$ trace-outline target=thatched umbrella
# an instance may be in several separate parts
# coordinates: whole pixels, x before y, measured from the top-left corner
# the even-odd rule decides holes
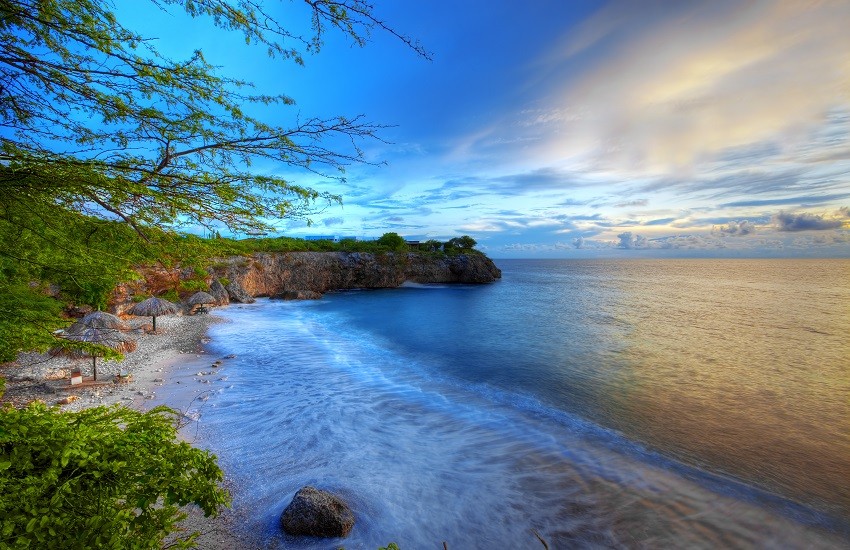
[[[127,328],[123,322],[117,316],[101,311],[95,311],[86,315],[71,326],[68,330],[78,330],[88,328],[100,328],[122,330]]]
[[[151,297],[132,306],[126,313],[139,316],[151,316],[153,324],[153,331],[156,331],[156,317],[163,315],[176,313],[178,309],[176,305],[166,300],[156,297]]]
[[[97,327],[85,327],[80,320],[65,332],[65,338],[76,341],[87,342],[104,345],[113,349],[124,352],[134,350],[136,342],[124,334],[119,330],[115,328]],[[92,354],[94,380],[97,380],[97,369],[96,365],[97,355]]]
[[[191,306],[200,305],[206,313],[205,304],[214,304],[217,299],[210,294],[202,291],[198,291],[190,297],[187,303]]]

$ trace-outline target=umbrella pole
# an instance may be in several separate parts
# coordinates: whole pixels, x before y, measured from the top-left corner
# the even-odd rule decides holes
[[[94,355],[92,356],[93,362],[93,376],[95,382],[97,379],[96,361],[97,357],[98,356]]]
[[[153,328],[153,332],[156,332],[156,316],[152,316]]]

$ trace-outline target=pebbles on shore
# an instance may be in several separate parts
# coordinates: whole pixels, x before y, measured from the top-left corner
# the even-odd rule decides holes
[[[180,363],[181,355],[200,353],[200,345],[209,325],[220,320],[212,315],[193,316],[166,316],[158,319],[158,331],[154,335],[136,329],[148,321],[144,318],[132,319],[127,323],[131,326],[130,332],[137,341],[137,350],[125,354],[122,362],[100,360],[98,365],[99,377],[105,384],[80,388],[70,388],[70,374],[72,369],[81,368],[85,376],[91,375],[91,358],[73,358],[36,353],[21,353],[16,361],[0,366],[0,376],[6,379],[6,392],[0,401],[19,407],[37,399],[51,405],[61,405],[63,410],[76,411],[93,406],[106,405],[153,398],[156,387],[164,382],[163,372]],[[129,382],[112,383],[113,378],[120,373],[129,373]],[[73,395],[77,399],[67,399]]]

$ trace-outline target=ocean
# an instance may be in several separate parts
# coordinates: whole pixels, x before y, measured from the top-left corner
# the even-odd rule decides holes
[[[538,535],[553,548],[845,548],[850,546],[850,260],[717,260],[500,260],[503,280],[487,285],[407,285],[394,290],[332,292],[318,301],[286,302],[265,299],[215,310],[228,321],[211,327],[205,355],[179,369],[158,395],[196,420],[187,431],[196,443],[217,453],[234,489],[234,512],[243,531],[269,547],[375,549],[393,540],[405,549],[434,548],[542,548]],[[299,540],[282,535],[277,519],[296,491],[307,484],[335,491],[351,504],[358,522],[344,541]],[[218,369],[210,361],[231,354]]]

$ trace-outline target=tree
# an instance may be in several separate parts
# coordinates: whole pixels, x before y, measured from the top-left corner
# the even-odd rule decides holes
[[[437,240],[431,239],[422,243],[422,248],[427,251],[434,252],[439,251],[444,244]]]
[[[296,184],[280,177],[254,174],[251,167],[257,160],[272,160],[343,181],[347,164],[364,161],[361,142],[376,139],[381,126],[360,117],[293,118],[289,126],[270,125],[255,114],[262,107],[282,109],[295,103],[289,96],[251,94],[251,83],[223,76],[198,50],[187,59],[173,60],[159,53],[149,40],[124,26],[110,9],[110,0],[0,0],[0,243],[0,361],[9,360],[17,349],[44,348],[56,342],[49,333],[63,325],[55,307],[47,307],[37,282],[56,284],[76,301],[101,306],[107,290],[130,275],[133,262],[158,258],[175,242],[167,231],[196,223],[215,231],[222,223],[235,231],[264,231],[272,219],[306,216],[341,197]],[[266,48],[270,56],[302,65],[306,55],[318,52],[327,33],[334,29],[361,46],[375,29],[389,32],[426,57],[424,49],[377,18],[367,0],[306,0],[313,36],[290,33],[258,0],[150,0],[159,9],[185,11],[190,17],[207,18],[218,28],[242,34],[248,44]],[[338,149],[328,143],[349,143],[350,147]]]
[[[174,61],[161,55],[147,39],[121,25],[104,0],[6,0],[0,4],[0,162],[7,168],[0,177],[0,196],[6,201],[49,201],[62,208],[123,220],[142,234],[148,225],[171,226],[185,222],[211,226],[218,221],[235,230],[259,230],[269,227],[264,218],[304,216],[318,203],[337,202],[340,197],[294,184],[280,177],[255,175],[249,166],[258,159],[270,159],[339,179],[347,163],[365,161],[359,143],[364,139],[376,139],[381,126],[367,122],[362,116],[296,119],[288,126],[273,126],[248,113],[251,105],[290,106],[295,100],[285,95],[251,95],[250,83],[221,76],[199,50],[188,59]],[[153,0],[161,9],[181,8],[193,17],[209,17],[217,27],[243,33],[247,43],[265,46],[269,54],[302,64],[306,53],[318,52],[327,29],[335,28],[360,45],[375,27],[393,33],[425,56],[424,49],[377,19],[366,0],[308,0],[314,37],[300,38],[281,26],[258,0]],[[348,150],[336,150],[324,145],[328,139],[343,137],[352,145]]]
[[[377,240],[377,244],[388,248],[392,250],[400,250],[404,248],[406,243],[403,237],[394,232],[389,232],[384,234]]]
[[[464,236],[453,238],[446,242],[443,249],[452,249],[471,250],[477,245],[477,241],[468,235],[464,235]]]
[[[19,411],[8,407],[0,412],[0,547],[65,548],[161,548],[163,540],[184,516],[179,507],[195,503],[208,515],[217,515],[218,508],[229,501],[228,493],[218,485],[224,477],[213,455],[176,439],[176,413],[161,406],[144,413],[121,407],[100,407],[76,413],[66,413],[37,403]],[[191,544],[194,533],[179,538],[181,546]]]

